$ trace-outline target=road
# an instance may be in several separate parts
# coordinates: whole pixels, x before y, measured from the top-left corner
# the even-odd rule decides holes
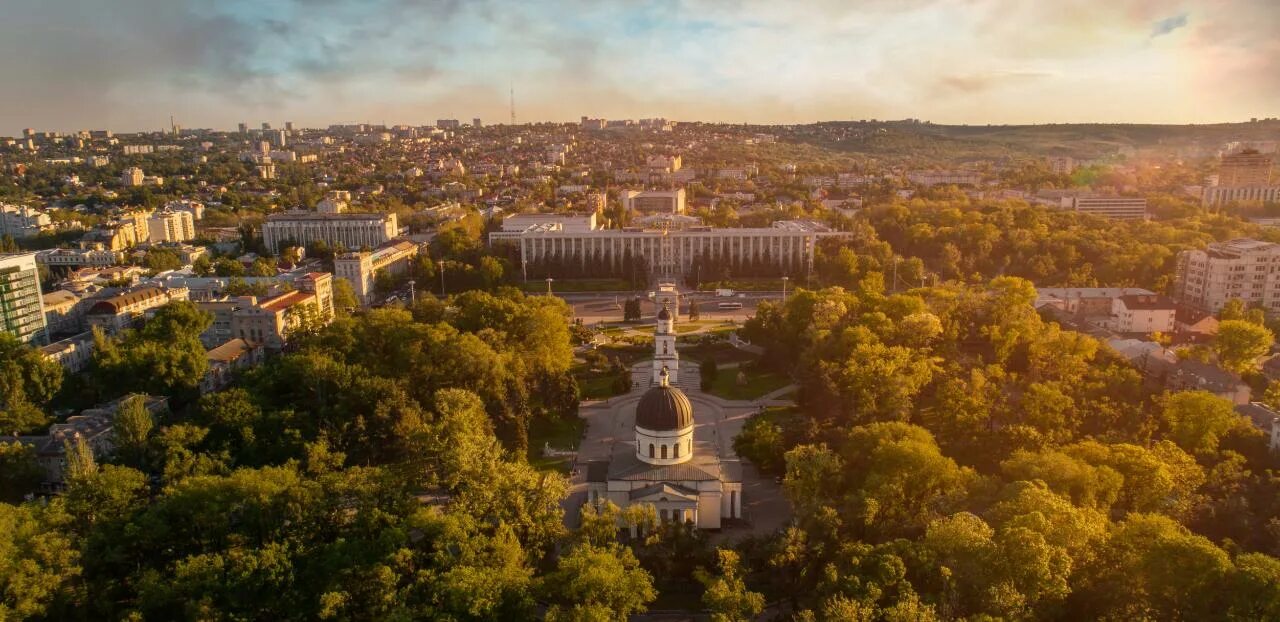
[[[732,320],[741,322],[753,316],[760,302],[764,300],[781,300],[782,291],[770,292],[743,292],[740,297],[716,297],[713,292],[682,293],[680,312],[682,319],[687,312],[687,302],[692,299],[698,303],[701,320]],[[573,309],[575,318],[580,318],[586,324],[622,321],[622,307],[625,301],[637,293],[629,292],[599,292],[554,294],[567,302]],[[659,309],[657,305],[645,297],[646,292],[641,292],[641,308],[643,317],[653,317]],[[737,302],[743,305],[742,309],[732,310],[720,310],[717,305],[722,302]]]

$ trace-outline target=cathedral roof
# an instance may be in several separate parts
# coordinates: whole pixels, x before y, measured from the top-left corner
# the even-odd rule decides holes
[[[693,412],[691,404],[685,393],[678,388],[663,384],[649,389],[641,398],[637,406],[635,423],[637,427],[652,431],[669,431],[682,430],[693,424]]]
[[[593,461],[588,464],[588,481],[633,481],[683,483],[707,481],[741,482],[741,473],[736,460],[720,460],[715,445],[706,441],[695,441],[692,459],[687,462],[664,465],[655,465],[644,462],[635,455],[635,446],[631,443],[616,443],[609,462]]]

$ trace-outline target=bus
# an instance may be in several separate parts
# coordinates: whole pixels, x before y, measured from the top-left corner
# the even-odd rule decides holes
[[[743,304],[739,302],[722,302],[717,304],[720,310],[739,310],[743,308]]]

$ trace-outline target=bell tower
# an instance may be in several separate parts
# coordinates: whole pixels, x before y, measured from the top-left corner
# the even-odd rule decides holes
[[[676,334],[674,328],[674,318],[667,303],[658,313],[654,341],[655,351],[653,365],[653,373],[652,384],[657,385],[663,382],[664,369],[667,376],[667,382],[674,384],[677,378],[679,358],[676,349]]]

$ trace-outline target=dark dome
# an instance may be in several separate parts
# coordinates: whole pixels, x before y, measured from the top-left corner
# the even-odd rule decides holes
[[[672,317],[669,310],[667,306],[664,306],[657,315],[657,319],[661,321],[668,320]]]
[[[651,388],[642,397],[636,408],[636,426],[652,431],[672,431],[684,429],[693,424],[693,415],[691,403],[685,394],[679,388],[664,385]]]

